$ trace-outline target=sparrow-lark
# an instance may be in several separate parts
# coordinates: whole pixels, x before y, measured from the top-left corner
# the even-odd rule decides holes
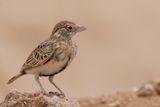
[[[29,56],[26,61],[23,65],[21,70],[20,70],[19,74],[11,78],[8,82],[8,84],[12,83],[14,81],[18,78],[26,74],[33,74],[35,75],[35,79],[39,86],[40,86],[41,90],[44,94],[48,94],[47,93],[42,86],[42,85],[39,80],[39,77],[42,76],[47,76],[51,84],[52,84],[59,90],[62,95],[64,95],[63,91],[53,82],[53,77],[57,74],[63,71],[70,63],[76,54],[76,51],[77,47],[75,43],[73,43],[72,38],[76,33],[80,32],[85,30],[86,28],[82,26],[78,26],[74,23],[69,21],[62,21],[58,23],[57,23],[54,28],[50,37],[46,40],[38,45],[32,52]]]

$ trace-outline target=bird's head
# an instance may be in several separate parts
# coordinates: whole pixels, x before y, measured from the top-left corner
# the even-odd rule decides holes
[[[54,37],[64,37],[68,39],[71,39],[76,33],[86,30],[86,28],[82,26],[79,26],[72,22],[68,21],[62,21],[58,23],[57,23],[54,28],[52,32],[51,38]]]

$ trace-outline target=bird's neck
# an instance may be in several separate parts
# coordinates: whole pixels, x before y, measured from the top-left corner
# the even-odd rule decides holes
[[[50,36],[51,39],[58,39],[67,41],[71,41],[71,37],[69,35],[60,33],[58,32],[55,33]]]

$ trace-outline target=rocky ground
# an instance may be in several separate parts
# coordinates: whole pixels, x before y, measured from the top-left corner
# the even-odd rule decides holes
[[[149,81],[141,86],[142,87],[134,87],[133,90],[126,92],[116,92],[115,94],[108,96],[101,96],[97,98],[92,98],[90,97],[86,98],[82,98],[78,99],[68,98],[58,97],[54,95],[48,96],[46,96],[39,92],[35,93],[21,93],[17,91],[13,91],[8,94],[5,99],[0,105],[0,107],[160,107],[160,82]]]

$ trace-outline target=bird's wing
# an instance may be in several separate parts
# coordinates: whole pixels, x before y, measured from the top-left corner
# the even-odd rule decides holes
[[[53,58],[54,58],[55,55],[62,52],[63,50],[54,43],[53,41],[48,40],[44,42],[43,42],[37,47],[35,49],[29,56],[26,61],[22,67],[21,72],[25,71],[25,70],[40,66],[41,65],[43,65],[49,61]]]

